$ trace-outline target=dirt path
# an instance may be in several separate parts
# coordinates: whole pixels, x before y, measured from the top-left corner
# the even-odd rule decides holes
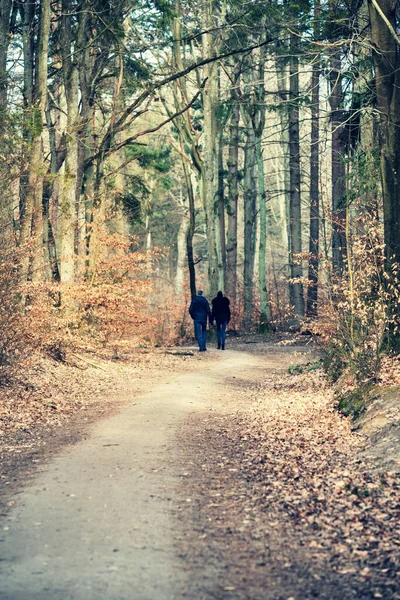
[[[4,522],[0,548],[2,573],[0,597],[10,600],[70,600],[174,599],[182,596],[187,586],[180,562],[175,560],[175,545],[178,534],[173,510],[177,503],[175,491],[180,477],[186,469],[179,459],[174,439],[184,417],[190,412],[208,409],[221,368],[225,377],[251,366],[256,359],[243,353],[227,352],[211,365],[207,362],[201,372],[188,373],[167,384],[161,382],[153,392],[142,396],[120,413],[96,426],[89,438],[61,453],[18,498],[16,505]]]
[[[160,383],[152,392],[136,398],[132,393],[130,405],[95,427],[88,438],[60,453],[25,489],[3,523],[0,541],[0,598],[4,600],[194,600],[284,600],[400,598],[396,582],[399,575],[399,487],[397,479],[369,476],[356,454],[363,440],[350,429],[349,423],[331,410],[331,399],[321,376],[308,373],[292,377],[287,374],[288,365],[310,361],[309,351],[259,344],[244,351],[208,352],[203,368]]]

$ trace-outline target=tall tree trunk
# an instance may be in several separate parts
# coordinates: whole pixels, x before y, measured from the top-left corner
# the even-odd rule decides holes
[[[78,149],[78,122],[79,116],[78,105],[79,101],[78,78],[77,69],[73,68],[65,79],[65,87],[67,103],[66,151],[63,175],[63,179],[59,201],[59,257],[60,277],[61,283],[70,283],[74,281],[75,254],[74,250],[75,246],[77,191]]]
[[[32,136],[32,129],[31,125],[32,115],[32,109],[34,101],[34,34],[35,12],[36,4],[27,0],[25,0],[19,4],[22,32],[23,54],[23,94],[24,116],[23,133],[24,145],[22,151],[22,157],[25,163],[29,164],[29,154],[31,150]],[[20,226],[23,222],[26,203],[26,196],[28,188],[28,175],[29,167],[26,167],[22,172],[20,180]]]
[[[7,109],[7,91],[8,87],[7,64],[7,55],[10,38],[10,24],[12,3],[11,0],[0,0],[0,134],[2,133],[4,120]]]
[[[288,101],[290,97],[289,86],[289,79],[288,66],[282,58],[276,58],[277,86],[281,102],[280,111],[280,142],[282,146],[282,175],[280,178],[281,184],[280,195],[282,198],[280,205],[282,207],[281,218],[284,212],[284,226],[282,229],[282,245],[287,247],[289,254],[291,249],[290,228],[290,214],[289,210],[290,204],[290,175],[289,142],[289,110]]]
[[[227,210],[227,233],[225,283],[225,289],[226,293],[234,303],[236,301],[237,287],[237,255],[238,203],[239,192],[238,183],[239,140],[239,128],[240,112],[239,103],[233,94],[230,99],[233,103],[229,131],[228,166],[228,172],[227,181],[228,187]]]
[[[343,138],[343,105],[344,97],[341,72],[342,68],[341,61],[340,50],[334,49],[332,52],[330,62],[330,95],[329,99],[331,108],[332,154],[332,249],[333,273],[340,277],[343,272],[346,249],[345,222],[346,222],[346,183],[345,150]]]
[[[262,48],[257,51],[258,59],[258,63],[257,67],[253,72],[255,75],[254,87],[256,103],[255,101],[253,124],[256,145],[255,150],[257,166],[258,201],[260,224],[259,252],[258,271],[258,284],[260,303],[260,319],[259,326],[260,332],[264,332],[268,329],[269,313],[269,304],[267,284],[267,263],[266,259],[267,249],[267,213],[265,183],[264,161],[262,147],[262,141],[264,132],[266,108],[265,101],[265,52]]]
[[[190,223],[188,212],[188,209],[183,200],[182,188],[180,191],[180,199],[179,204],[181,208],[181,220],[177,235],[177,257],[176,264],[175,287],[175,291],[176,295],[181,296],[184,290],[184,284],[185,266],[187,255],[187,236]]]
[[[27,178],[27,188],[25,206],[22,222],[20,238],[21,245],[29,241],[32,233],[34,241],[31,276],[33,280],[40,280],[43,276],[43,203],[42,205],[44,162],[42,147],[42,134],[47,97],[48,50],[51,12],[50,0],[42,0],[40,6],[40,12],[35,63],[35,77],[32,142],[32,146],[30,154],[30,161]],[[25,258],[21,267],[21,276],[23,282],[27,280],[29,268],[29,259]]]
[[[290,91],[289,114],[289,149],[290,171],[290,240],[289,259],[291,280],[289,286],[290,301],[294,311],[295,321],[304,316],[304,299],[302,278],[303,274],[301,254],[302,254],[302,232],[301,209],[301,175],[299,129],[299,63],[297,55],[298,49],[297,36],[290,34],[291,55],[290,60]]]
[[[256,215],[257,193],[257,177],[255,147],[256,147],[254,133],[252,127],[247,127],[247,136],[245,148],[244,171],[244,263],[243,276],[244,298],[243,325],[244,330],[248,331],[251,327],[252,322],[254,274],[256,242]]]
[[[205,72],[207,79],[203,93],[203,110],[204,114],[202,143],[203,149],[202,181],[201,190],[206,219],[208,254],[209,292],[213,297],[224,284],[223,278],[221,248],[219,241],[219,228],[217,224],[217,214],[216,206],[218,187],[218,139],[216,117],[216,111],[218,99],[218,69],[217,64],[214,60],[205,67]],[[203,34],[203,58],[212,58],[215,54],[215,46],[211,32],[213,27],[212,2],[206,0],[204,8],[203,28],[207,32]]]
[[[70,283],[74,281],[75,267],[75,241],[77,230],[77,220],[79,212],[80,198],[80,183],[77,176],[80,175],[78,163],[79,157],[79,136],[81,128],[79,109],[80,94],[79,85],[80,67],[82,67],[82,56],[85,56],[86,28],[88,17],[88,10],[83,10],[79,15],[79,20],[76,35],[73,31],[72,17],[68,9],[69,5],[68,0],[63,0],[63,10],[61,30],[61,50],[65,93],[67,108],[66,151],[63,177],[64,177],[59,200],[59,237],[60,243],[59,254],[60,278],[62,283]]]
[[[189,225],[187,231],[186,241],[187,257],[189,272],[190,293],[192,297],[196,295],[196,277],[194,259],[193,241],[195,230],[195,200],[193,178],[194,177],[185,161],[183,161],[183,165],[189,204]]]
[[[380,118],[381,129],[380,142],[380,166],[382,185],[385,251],[388,273],[392,272],[390,266],[393,261],[400,265],[400,92],[400,50],[396,36],[396,16],[397,4],[389,0],[379,0],[379,4],[373,0],[369,0],[369,9],[373,47],[377,101]]]
[[[311,84],[312,89],[311,120],[311,139],[310,162],[310,221],[309,244],[309,251],[310,255],[308,269],[307,306],[306,312],[308,318],[312,318],[316,317],[318,312],[318,289],[319,267],[319,171],[319,114],[320,66],[319,55],[313,65]],[[314,13],[315,23],[314,30],[315,38],[318,39],[319,33],[319,29],[320,7],[319,2],[315,2]]]
[[[8,79],[7,70],[7,55],[10,38],[10,34],[12,6],[11,0],[0,0],[0,150],[2,154],[7,152],[7,146],[2,144],[6,141],[3,136],[6,131],[8,107],[7,102]],[[0,184],[0,239],[12,233],[13,225],[13,201],[12,192],[10,188],[10,178],[4,177]]]
[[[222,267],[223,275],[223,284],[221,287],[221,277],[219,281],[219,290],[223,290],[225,284],[226,262],[226,243],[225,220],[225,204],[224,181],[223,152],[223,128],[221,128],[218,143],[218,221],[219,229],[218,233],[221,257],[221,263],[220,270]]]
[[[259,215],[260,213],[260,227],[258,276],[260,303],[260,321],[259,326],[261,334],[268,329],[269,317],[269,304],[267,283],[266,262],[267,240],[267,214],[264,169],[264,163],[261,145],[261,140],[258,140],[256,147],[257,173],[258,181]]]

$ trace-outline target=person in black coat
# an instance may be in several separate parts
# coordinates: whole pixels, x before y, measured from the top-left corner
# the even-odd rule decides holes
[[[209,304],[207,300],[203,295],[203,291],[199,290],[196,296],[193,297],[189,310],[190,315],[194,322],[195,336],[199,346],[199,351],[206,351],[207,325],[207,321],[211,319],[211,312]]]
[[[225,350],[226,332],[226,328],[229,322],[231,317],[230,308],[230,302],[228,298],[224,297],[223,293],[219,291],[216,297],[212,301],[212,305],[211,324],[216,320],[218,343],[218,349]]]

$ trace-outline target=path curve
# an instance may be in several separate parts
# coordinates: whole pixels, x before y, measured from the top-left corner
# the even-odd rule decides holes
[[[161,382],[152,392],[131,400],[130,404],[116,415],[98,424],[85,440],[59,454],[17,498],[16,505],[5,520],[0,538],[0,599],[11,600],[173,600],[185,597],[186,577],[176,556],[177,524],[173,515],[176,502],[176,487],[186,468],[179,459],[179,451],[175,442],[181,421],[191,412],[206,409],[213,404],[216,386],[226,377],[260,365],[260,357],[230,350],[216,353],[215,362],[205,362],[203,370],[184,374],[167,383]],[[127,382],[127,397],[131,393]]]

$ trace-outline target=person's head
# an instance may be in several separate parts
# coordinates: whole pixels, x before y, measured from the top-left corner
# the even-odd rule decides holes
[[[197,296],[202,296],[203,295],[203,291],[202,290],[198,290],[197,294],[199,295]]]
[[[220,290],[217,294],[217,298],[223,298],[223,292],[221,291]]]

